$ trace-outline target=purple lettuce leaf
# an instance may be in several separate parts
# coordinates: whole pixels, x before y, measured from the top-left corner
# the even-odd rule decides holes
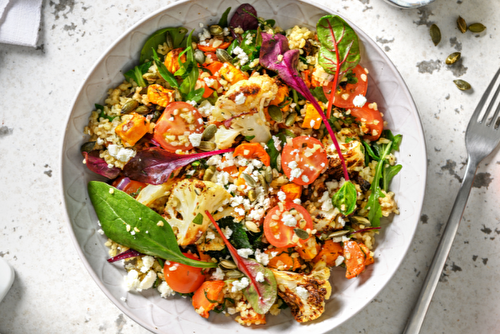
[[[132,249],[130,249],[126,251],[113,257],[108,259],[107,261],[110,263],[117,262],[115,261],[123,260],[128,258],[135,257],[143,255],[143,254]]]
[[[286,84],[294,89],[307,99],[313,105],[320,115],[326,127],[335,146],[342,164],[345,180],[348,181],[349,177],[344,158],[337,140],[333,131],[325,115],[317,101],[308,88],[296,69],[299,61],[299,49],[289,50],[287,37],[279,34],[272,35],[267,33],[262,33],[262,45],[259,57],[261,65],[278,73],[280,77]],[[279,59],[281,54],[281,60]]]
[[[108,167],[108,163],[103,159],[99,157],[99,151],[93,151],[89,153],[87,152],[83,152],[85,159],[85,163],[88,169],[92,171],[109,179],[113,179],[117,177],[120,173],[120,169],[116,167]]]
[[[255,9],[252,5],[248,4],[242,4],[237,8],[230,21],[229,27],[233,29],[240,27],[245,31],[250,30],[257,30],[259,23],[257,17],[257,13]]]
[[[164,184],[169,178],[171,173],[178,168],[183,167],[197,160],[215,155],[221,154],[234,151],[234,149],[229,149],[186,155],[180,155],[166,151],[160,148],[151,148],[146,150],[140,151],[125,166],[123,171],[125,176],[137,181],[155,185]]]

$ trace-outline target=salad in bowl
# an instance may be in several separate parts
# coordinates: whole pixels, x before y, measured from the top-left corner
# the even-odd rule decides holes
[[[190,299],[195,310],[201,317],[208,318],[211,312],[224,313],[246,326],[266,324],[266,319],[289,307],[296,322],[303,323],[320,318],[332,293],[329,277],[331,268],[344,268],[346,280],[355,279],[377,260],[373,252],[381,218],[400,213],[390,185],[392,179],[401,169],[394,154],[403,138],[384,128],[385,123],[376,101],[367,101],[368,70],[362,67],[358,35],[340,16],[327,15],[320,18],[314,31],[298,25],[283,30],[272,18],[261,18],[250,4],[242,4],[229,19],[230,7],[225,11],[217,24],[206,26],[200,23],[201,32],[197,34],[182,27],[168,27],[158,30],[147,39],[141,50],[139,64],[124,74],[124,82],[109,91],[103,105],[96,104],[84,132],[90,137],[81,149],[87,169],[108,178],[108,182],[90,181],[88,187],[90,198],[99,219],[100,233],[105,234],[111,262],[122,261],[127,273],[123,280],[128,291],[156,289],[164,299],[179,294]]]

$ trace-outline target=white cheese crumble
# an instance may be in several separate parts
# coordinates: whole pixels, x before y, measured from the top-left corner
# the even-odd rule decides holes
[[[335,266],[338,266],[342,264],[344,260],[344,257],[340,255],[339,255],[335,261]]]
[[[231,236],[233,232],[229,227],[227,227],[221,231],[223,232],[223,233],[226,238],[229,239]]]
[[[256,261],[260,263],[265,266],[267,266],[269,262],[269,255],[264,252],[263,252],[259,249],[258,248],[255,252],[255,257]]]
[[[265,281],[264,274],[262,272],[258,272],[255,279],[256,279],[257,282],[263,282]]]
[[[233,281],[232,284],[231,292],[236,292],[241,290],[247,287],[249,284],[250,283],[248,278],[246,277],[244,277],[239,280]]]
[[[353,103],[356,107],[360,108],[364,106],[367,101],[366,97],[360,94],[353,99]]]
[[[286,200],[286,194],[282,191],[280,190],[277,195],[279,200],[280,201],[282,202]]]
[[[153,265],[155,260],[154,257],[150,256],[143,256],[142,258],[143,268],[142,266],[140,270],[142,273],[146,273]]]
[[[299,286],[296,288],[296,292],[299,297],[304,300],[307,300],[309,296],[309,292],[303,287]]]
[[[140,281],[139,287],[137,290],[139,291],[151,288],[156,280],[157,276],[154,270],[150,270],[141,282]]]
[[[211,240],[215,239],[215,234],[211,231],[207,231],[206,235],[206,239]]]
[[[301,205],[301,200],[299,199],[295,199],[294,198],[293,203],[300,205]]]
[[[242,248],[237,250],[238,255],[239,255],[244,258],[248,258],[248,256],[253,254],[253,250],[249,248]]]
[[[224,276],[224,272],[220,269],[222,268],[217,267],[215,272],[212,274],[212,278],[215,280],[224,280],[225,274]]]
[[[133,291],[137,289],[141,283],[138,277],[139,277],[139,273],[135,270],[130,270],[126,276],[124,276],[124,279],[127,292],[128,291]]]
[[[285,225],[291,227],[296,227],[297,225],[297,221],[295,217],[290,213],[288,212],[284,212],[286,213],[283,213],[281,221],[282,220],[284,224]]]
[[[161,295],[162,298],[167,298],[167,297],[175,295],[175,291],[172,290],[164,280],[157,288],[157,289]]]
[[[239,93],[235,98],[235,102],[237,105],[241,105],[241,104],[245,103],[246,99],[246,97],[243,93]]]
[[[101,235],[104,235],[104,231],[101,229],[100,228],[97,232]]]
[[[309,182],[309,178],[305,175],[301,175],[303,176],[301,178],[303,182],[308,183]]]
[[[201,33],[198,34],[199,40],[202,41],[207,40],[205,39],[210,39],[211,37],[211,35],[209,31],[205,28],[204,28]]]
[[[127,162],[133,157],[136,155],[136,151],[119,146],[115,144],[111,144],[107,147],[110,155],[116,159],[123,162]]]
[[[200,144],[202,136],[202,133],[193,133],[189,135],[189,140],[193,146],[194,147],[198,147]]]

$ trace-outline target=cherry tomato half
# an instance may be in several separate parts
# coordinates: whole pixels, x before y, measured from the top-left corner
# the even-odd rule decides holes
[[[373,141],[378,140],[378,139],[382,133],[384,125],[382,116],[378,110],[370,109],[368,102],[361,108],[351,108],[351,115],[359,122],[365,125],[367,129],[361,128],[365,134],[364,138]]]
[[[354,98],[358,95],[366,95],[368,83],[366,70],[362,66],[358,65],[352,70],[357,79],[357,83],[353,84],[347,84],[344,90],[339,84],[339,89],[336,93],[334,98],[333,105],[337,106],[337,107],[346,109],[355,107],[353,103]],[[326,86],[322,86],[326,97],[328,100],[332,89],[333,81]]]
[[[293,182],[299,185],[307,185],[314,182],[328,163],[326,151],[325,151],[321,142],[313,137],[307,136],[300,136],[292,139],[292,144],[287,143],[284,148],[282,154],[282,168],[287,177]],[[296,175],[297,168],[301,171],[300,175]]]
[[[299,228],[305,231],[308,229],[313,230],[313,223],[309,213],[305,208],[292,202],[287,201],[282,203],[283,211],[280,212],[280,205],[278,205],[269,210],[269,211],[265,218],[264,225],[264,234],[269,243],[278,248],[285,247],[293,247],[298,245],[298,243],[305,243],[307,239],[303,240],[295,236],[294,228]],[[297,222],[296,226],[289,226],[285,224],[290,220],[290,215],[294,215],[295,219]],[[284,217],[286,221],[282,221]]]
[[[233,157],[242,156],[247,159],[259,159],[265,166],[270,166],[270,156],[262,146],[258,143],[243,143],[238,145],[233,153]]]
[[[202,268],[198,268],[174,262],[169,262],[170,264],[165,263],[164,268],[164,272],[165,280],[170,287],[175,291],[181,293],[190,293],[196,291],[202,284],[205,280],[205,277],[202,273]],[[187,253],[183,253],[185,256],[194,260],[200,260],[192,254]]]
[[[185,132],[194,133],[203,133],[203,123],[201,114],[190,104],[185,102],[173,102],[167,106],[157,123],[154,130],[154,140],[157,141],[166,151],[174,152],[179,149],[184,150],[188,150],[194,148]]]

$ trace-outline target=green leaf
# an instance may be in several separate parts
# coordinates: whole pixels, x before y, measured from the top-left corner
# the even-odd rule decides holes
[[[169,83],[171,87],[179,88],[179,85],[175,77],[166,67],[163,62],[161,62],[155,50],[154,49],[152,50],[153,54],[153,58],[156,65],[158,69],[159,74],[161,75],[163,79]]]
[[[383,169],[382,182],[382,187],[384,191],[388,191],[389,185],[394,176],[397,175],[402,168],[402,165],[394,165],[396,166],[391,166],[385,167],[385,165]]]
[[[344,215],[348,215],[352,213],[356,209],[357,193],[355,186],[350,181],[346,181],[338,191],[334,195],[332,198],[332,202],[335,207]]]
[[[224,28],[228,26],[228,15],[231,9],[231,7],[228,7],[222,15],[219,21],[218,25]]]
[[[248,248],[252,249],[252,246],[250,242],[247,234],[241,223],[236,223],[232,217],[227,217],[222,219],[217,222],[220,227],[223,228],[229,227],[233,232],[229,240],[233,246],[239,249],[244,248]]]
[[[186,97],[185,96],[186,101],[191,101],[200,102],[203,97],[204,91],[205,93],[205,88],[203,87],[196,90],[192,91],[189,92]]]
[[[317,24],[317,30],[318,38],[321,44],[318,61],[325,71],[333,75],[339,69],[339,78],[343,77],[343,75],[358,64],[360,59],[360,54],[358,37],[354,30],[341,18],[335,15],[326,15],[319,20]],[[336,52],[338,52],[338,57],[339,65],[337,63],[337,57]],[[341,68],[337,69],[338,66]]]
[[[200,213],[199,212],[193,220],[192,223],[198,225],[202,225],[203,223],[203,215]]]
[[[244,137],[246,141],[250,141],[256,137],[254,136],[244,136]]]
[[[274,19],[269,19],[265,21],[265,25],[267,25],[271,27],[275,27],[274,26],[276,22]]]
[[[159,30],[154,33],[148,38],[143,46],[140,57],[140,63],[153,59],[153,52],[150,50],[157,50],[158,46],[166,42],[166,35],[167,31],[171,36],[173,41],[173,47],[178,48],[182,43],[188,30],[183,27],[171,27],[169,28],[164,28]]]
[[[195,260],[185,257],[180,250],[174,233],[171,227],[162,216],[146,206],[140,203],[125,193],[103,182],[91,181],[88,185],[88,192],[102,228],[108,238],[120,244],[133,249],[141,253],[184,264],[195,267],[206,268],[212,268],[217,266],[215,263],[205,262]],[[161,222],[163,226],[157,226]],[[127,232],[127,226],[131,227]]]
[[[277,284],[276,279],[273,273],[270,269],[266,268],[256,261],[249,259],[243,259],[251,275],[255,278],[260,271],[264,276],[264,282],[258,282],[259,289],[261,293],[262,298],[260,298],[255,289],[251,284],[242,291],[256,313],[263,314],[267,313],[276,300],[277,296]]]
[[[382,134],[382,137],[386,138],[393,142],[392,146],[392,150],[399,151],[399,148],[402,141],[402,136],[403,135],[399,134],[395,136],[392,134],[391,130],[384,130]]]
[[[380,157],[375,153],[370,145],[370,144],[363,140],[362,141],[363,145],[365,146],[366,152],[373,160],[380,161]]]
[[[275,145],[274,139],[272,138],[266,143],[266,147],[267,145],[266,151],[270,157],[270,164],[272,168],[274,168],[278,170],[280,170],[277,165],[277,159],[280,153],[276,148]]]
[[[328,100],[325,95],[322,86],[321,86],[313,89],[311,89],[311,92],[314,97],[319,101],[325,104],[329,103],[328,102]]]
[[[234,39],[233,41],[227,49],[226,51],[231,55],[234,49],[238,46],[239,46],[240,43],[239,43],[238,39]]]
[[[98,116],[98,120],[100,118],[104,118],[109,120],[109,122],[112,122],[116,117],[120,117],[118,116],[114,116],[114,117],[107,115],[104,111],[104,106],[97,104],[95,104],[96,111],[97,110],[101,111],[100,112]]]
[[[141,87],[146,87],[147,85],[144,80],[143,77],[144,74],[147,73],[152,64],[152,62],[150,61],[135,67],[124,74],[125,77],[134,81]]]
[[[380,227],[380,219],[382,216],[382,212],[381,207],[379,202],[379,198],[385,197],[380,186],[380,181],[383,173],[383,169],[385,164],[385,159],[387,155],[391,152],[392,142],[391,143],[380,146],[380,159],[377,164],[376,169],[375,175],[370,188],[371,193],[368,199],[366,207],[369,210],[367,218],[370,220],[372,227]]]

